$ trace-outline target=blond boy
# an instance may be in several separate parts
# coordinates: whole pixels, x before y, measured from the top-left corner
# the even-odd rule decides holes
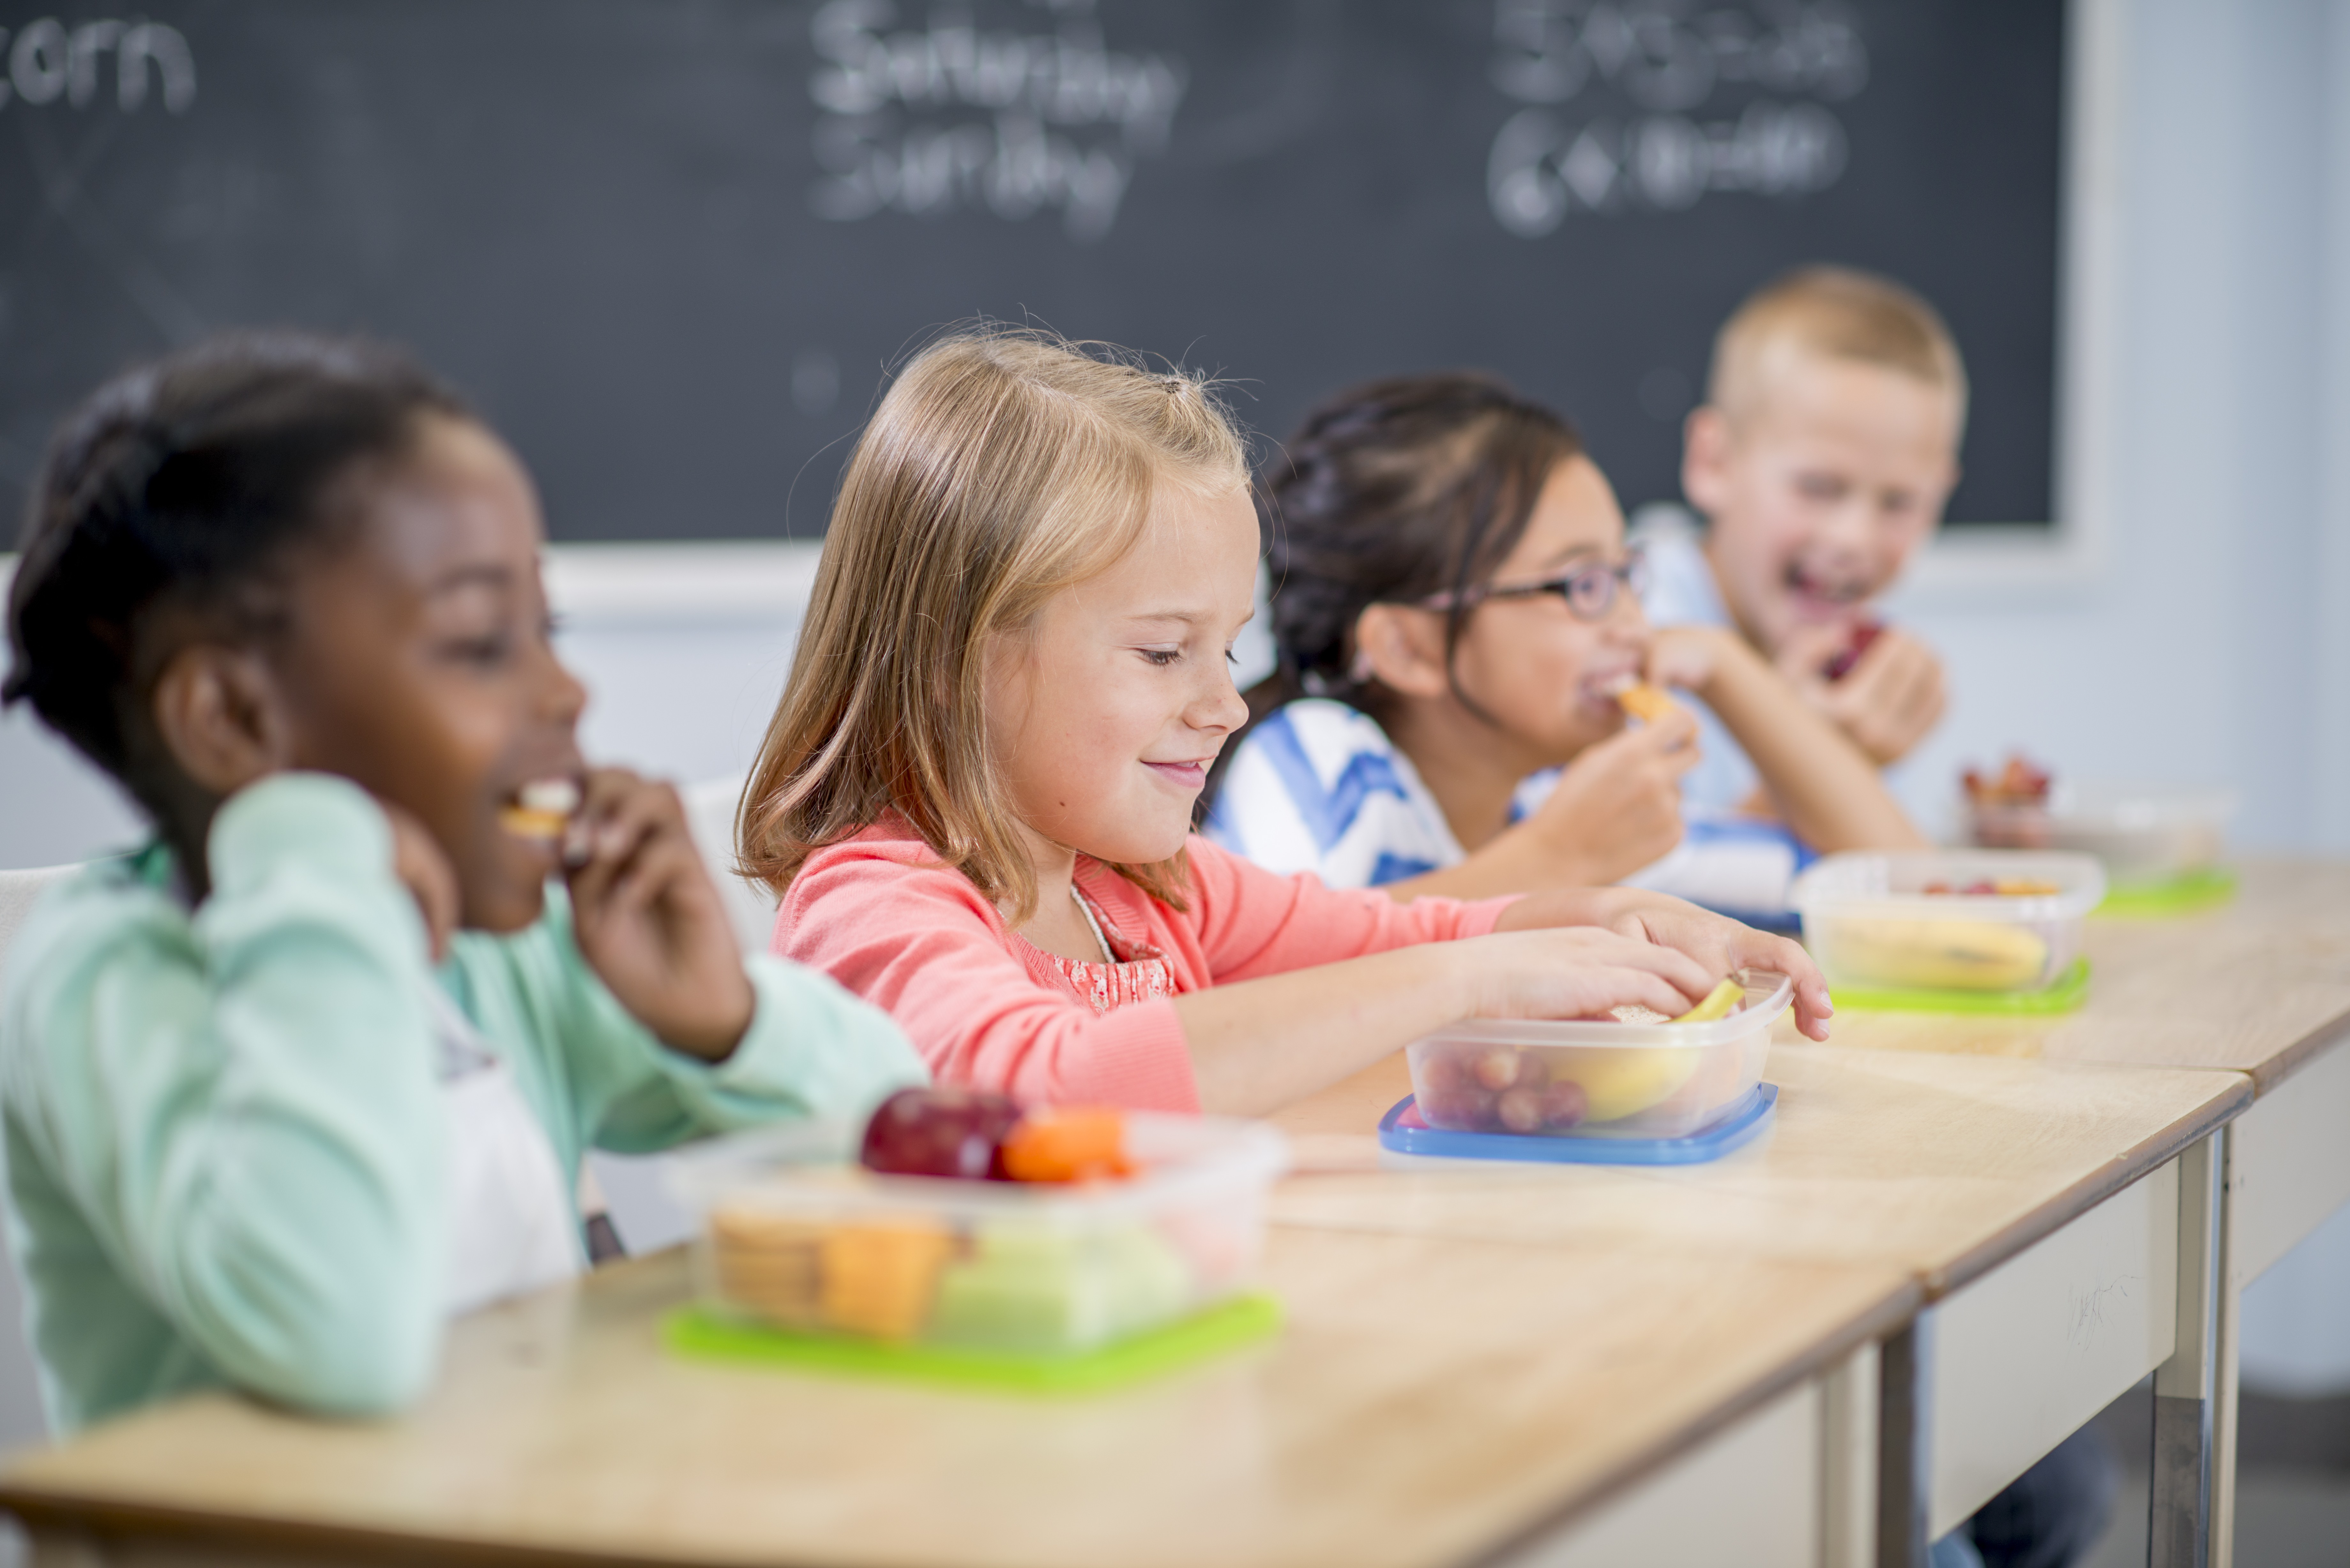
[[[1702,536],[1663,528],[1645,538],[1652,579],[1645,607],[1659,625],[1695,622],[1732,625],[1880,766],[1905,756],[1939,722],[1947,701],[1940,662],[1921,642],[1878,624],[1869,608],[1933,532],[1956,478],[1968,394],[1964,367],[1948,329],[1931,306],[1901,286],[1858,271],[1822,266],[1801,269],[1769,284],[1734,312],[1717,337],[1706,401],[1687,419],[1682,489],[1708,525]],[[1727,809],[1764,806],[1752,769],[1725,735],[1707,734],[1710,763],[1684,784],[1693,801]]]

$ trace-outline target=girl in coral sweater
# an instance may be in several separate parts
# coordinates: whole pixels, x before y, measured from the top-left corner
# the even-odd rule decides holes
[[[1250,614],[1259,538],[1243,442],[1204,382],[1034,333],[993,329],[943,338],[910,361],[878,410],[846,472],[794,667],[737,822],[742,868],[780,895],[774,950],[821,970],[893,1015],[939,1076],[1042,1100],[1260,1114],[1331,1084],[1429,1032],[1469,1016],[1587,1016],[1627,1002],[1678,1013],[1741,966],[1792,974],[1802,1028],[1823,1039],[1830,1004],[1818,973],[1798,946],[1660,895],[1627,888],[1555,890],[1513,899],[1410,901],[1268,873],[1189,834],[1193,806],[1219,747],[1248,717],[1228,669],[1231,644]]]

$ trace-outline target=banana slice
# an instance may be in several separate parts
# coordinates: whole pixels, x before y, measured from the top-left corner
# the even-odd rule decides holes
[[[1734,979],[1724,979],[1695,1007],[1670,1022],[1679,1023],[1711,1022],[1725,1017],[1735,1009],[1743,997],[1745,988]]]

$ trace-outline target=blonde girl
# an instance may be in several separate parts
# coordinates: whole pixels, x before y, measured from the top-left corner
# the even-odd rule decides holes
[[[1742,965],[1792,973],[1806,1032],[1825,1037],[1826,991],[1800,948],[1659,895],[1627,889],[1555,891],[1515,899],[1411,901],[1268,873],[1189,834],[1193,806],[1220,747],[1247,717],[1227,659],[1251,607],[1258,535],[1243,443],[1204,383],[1035,333],[989,329],[943,338],[910,361],[878,410],[847,471],[795,665],[739,812],[741,867],[780,895],[774,950],[820,969],[893,1015],[939,1076],[1038,1099],[1260,1114],[1335,1082],[1430,1030],[1469,1016],[1578,1016],[1629,1002],[1677,1012]]]

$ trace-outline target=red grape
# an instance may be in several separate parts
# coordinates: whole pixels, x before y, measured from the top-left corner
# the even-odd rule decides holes
[[[1874,619],[1860,621],[1853,629],[1851,641],[1846,650],[1835,656],[1825,668],[1825,678],[1831,682],[1839,681],[1849,674],[1861,657],[1887,628]]]
[[[975,1179],[1006,1179],[1000,1167],[1000,1147],[1006,1135],[1022,1117],[1022,1107],[1008,1096],[980,1090],[944,1085],[901,1090],[882,1103],[867,1124],[859,1162],[875,1172]]]

